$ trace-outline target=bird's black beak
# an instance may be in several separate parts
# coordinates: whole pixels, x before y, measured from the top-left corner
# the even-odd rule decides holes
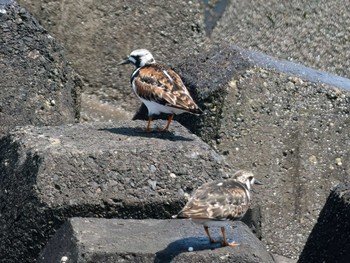
[[[127,58],[124,60],[117,64],[119,65],[123,65],[131,63],[131,61]]]
[[[263,185],[265,184],[255,179],[254,182],[254,184],[259,185]]]

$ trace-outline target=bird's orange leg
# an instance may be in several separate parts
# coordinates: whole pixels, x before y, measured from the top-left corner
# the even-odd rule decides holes
[[[145,132],[146,132],[148,133],[153,131],[150,129],[150,125],[152,120],[152,115],[150,115],[148,121],[147,126],[145,130]]]
[[[209,231],[209,227],[208,226],[204,226],[204,229],[211,243],[218,243],[219,241],[212,239],[212,238]]]
[[[161,129],[158,131],[163,132],[168,132],[168,129],[172,120],[174,116],[174,114],[171,114],[168,119],[167,124],[164,129]]]
[[[223,236],[223,239],[222,246],[233,246],[231,247],[239,246],[239,244],[234,242],[229,243],[228,241],[227,243],[227,240],[225,232],[225,228],[223,227],[221,227],[221,231]]]

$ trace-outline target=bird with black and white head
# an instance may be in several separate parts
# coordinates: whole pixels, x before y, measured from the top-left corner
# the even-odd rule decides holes
[[[170,114],[165,128],[158,131],[168,131],[169,126],[175,114],[181,114],[187,112],[194,114],[199,114],[203,112],[194,101],[179,75],[172,69],[156,62],[152,54],[147,49],[138,49],[131,52],[129,56],[119,64],[132,64],[136,67],[131,76],[131,84],[134,92],[140,100],[144,103],[148,110],[148,122],[146,128],[146,132],[151,132],[150,125],[152,120],[152,116],[162,113]]]

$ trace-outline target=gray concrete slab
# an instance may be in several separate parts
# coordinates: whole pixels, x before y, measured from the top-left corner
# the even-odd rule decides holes
[[[285,59],[302,64],[308,67],[314,68],[344,77],[349,78],[350,76],[348,69],[350,65],[350,53],[347,47],[349,42],[350,8],[350,2],[333,0],[331,1],[306,0],[298,1],[286,1],[272,0],[262,1],[248,0],[246,1],[234,0],[228,1],[220,1],[227,4],[225,11],[211,34],[211,39],[215,43],[221,44],[225,42],[233,43],[242,48],[261,52],[280,59]]]
[[[63,48],[38,22],[32,15],[14,1],[0,1],[0,8],[0,106],[0,136],[4,135],[8,130],[18,125],[58,125],[68,123],[73,123],[79,119],[80,113],[80,91],[82,84],[79,78],[70,66],[64,54]]]
[[[40,255],[37,262],[59,262],[63,257],[67,257],[67,263],[108,262],[182,262],[221,262],[270,263],[274,262],[273,258],[265,249],[263,245],[254,235],[247,226],[240,222],[234,223],[234,229],[228,228],[227,234],[231,238],[241,245],[237,247],[222,247],[218,244],[210,244],[202,226],[194,223],[189,220],[154,220],[150,219],[146,220],[99,219],[87,218],[73,218],[68,220],[49,242]],[[220,238],[221,233],[219,228],[211,228],[213,237]],[[189,248],[194,249],[190,253]]]
[[[39,251],[53,233],[69,217],[80,216],[130,218],[169,218],[180,210],[186,200],[186,195],[206,181],[228,176],[231,170],[222,157],[214,151],[209,146],[176,122],[171,124],[169,133],[144,133],[145,121],[125,121],[113,123],[94,123],[45,127],[36,127],[30,126],[18,127],[0,140],[0,206],[1,214],[0,259],[5,259],[9,262],[29,262],[38,256]],[[153,127],[164,127],[165,121],[152,122]]]

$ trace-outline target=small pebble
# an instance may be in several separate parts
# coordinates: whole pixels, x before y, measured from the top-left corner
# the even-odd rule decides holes
[[[336,158],[336,160],[335,161],[338,166],[342,166],[342,159],[340,158]]]
[[[153,165],[150,166],[150,170],[152,173],[156,172],[157,168],[156,170],[156,167]]]
[[[188,250],[190,252],[194,251],[193,250],[193,247],[189,247]]]

